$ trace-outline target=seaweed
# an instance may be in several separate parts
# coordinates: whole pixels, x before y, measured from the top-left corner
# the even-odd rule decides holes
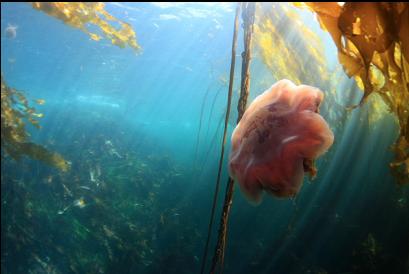
[[[63,154],[72,159],[72,169],[65,173],[53,173],[48,169],[43,169],[35,176],[23,173],[26,177],[21,178],[21,167],[9,160],[2,163],[2,169],[10,172],[2,172],[2,224],[2,242],[6,244],[2,250],[2,268],[11,273],[34,272],[38,269],[53,269],[58,273],[108,273],[112,272],[129,273],[145,272],[150,269],[152,273],[159,273],[163,265],[155,263],[171,256],[176,260],[198,264],[193,257],[193,248],[200,236],[194,226],[185,224],[194,224],[203,216],[190,211],[192,205],[184,202],[186,182],[186,171],[177,165],[152,138],[140,138],[140,143],[130,142],[137,136],[144,136],[137,131],[124,135],[116,132],[130,131],[128,126],[115,125],[107,131],[106,125],[117,120],[109,114],[96,119],[90,116],[88,110],[80,110],[73,122],[80,130],[72,131],[72,123],[63,128],[64,133],[60,138],[74,140],[69,144],[56,140],[66,150]],[[123,157],[118,157],[110,152],[112,147]],[[192,273],[194,265],[189,268],[179,273]],[[109,141],[113,146],[104,145]],[[89,130],[95,123],[97,127]],[[140,147],[149,148],[141,151]],[[18,260],[19,264],[11,264]]]
[[[338,59],[347,75],[354,78],[358,86],[364,92],[360,105],[364,103],[371,94],[378,94],[397,119],[399,127],[399,135],[392,147],[396,159],[389,165],[399,184],[409,183],[409,44],[409,3],[387,3],[383,2],[365,3],[347,3],[343,5],[336,3],[325,3],[311,2],[309,3],[297,3],[296,6],[308,8],[316,14],[322,29],[329,32],[338,50]]]
[[[329,32],[338,50],[338,59],[347,75],[354,78],[359,88],[364,91],[359,105],[343,108],[347,110],[351,110],[361,105],[371,97],[370,119],[372,123],[387,113],[386,109],[396,117],[399,127],[399,135],[392,147],[395,157],[394,161],[390,164],[391,171],[399,184],[409,183],[409,40],[405,34],[409,33],[409,3],[345,3],[347,4],[309,2],[310,3],[293,3],[297,7],[306,7],[316,14],[322,29]],[[342,127],[337,118],[341,116],[343,111],[336,99],[336,74],[328,70],[326,60],[322,54],[323,46],[320,38],[305,25],[295,11],[283,5],[269,4],[259,4],[264,6],[257,12],[255,31],[255,43],[260,53],[261,59],[272,72],[276,79],[287,78],[298,84],[303,83],[321,87],[326,93],[327,109],[331,124]]]
[[[8,86],[1,75],[1,148],[2,154],[7,155],[18,161],[23,155],[42,161],[63,171],[66,171],[70,168],[68,162],[59,154],[48,150],[42,146],[29,141],[30,136],[26,128],[26,124],[27,122],[39,129],[40,127],[38,118],[44,117],[42,113],[37,113],[35,108],[29,105],[29,103],[24,93]],[[35,101],[38,104],[44,104],[44,100],[40,99]]]
[[[105,10],[105,4],[100,2],[32,2],[31,4],[35,9],[40,10],[62,21],[66,24],[72,27],[77,28],[89,35],[92,40],[99,41],[104,37],[112,42],[111,43],[122,48],[128,46],[132,48],[137,52],[141,50],[140,46],[137,42],[135,32],[129,24],[118,19],[113,16]],[[101,32],[101,34],[94,33],[89,30],[90,24],[98,27]],[[118,29],[113,23],[119,25]]]
[[[280,4],[263,3],[259,3],[256,13],[256,23],[254,26],[254,48],[256,52],[256,56],[263,62],[271,73],[275,80],[288,79],[297,84],[305,84],[318,87],[325,92],[325,100],[319,111],[325,114],[331,125],[342,130],[345,120],[339,118],[345,116],[345,108],[338,101],[337,96],[338,80],[337,71],[329,71],[327,62],[322,53],[324,49],[322,42],[319,37],[304,24],[298,14],[288,6]]]
[[[255,44],[263,61],[272,72],[277,80],[285,78],[291,80],[297,85],[307,83],[311,85],[317,86],[329,78],[330,74],[327,72],[326,61],[322,54],[323,46],[319,37],[307,27],[303,24],[297,13],[280,4],[259,4],[261,7],[257,9],[256,18],[256,24],[254,29],[255,35]]]
[[[352,272],[357,274],[372,273],[376,274],[379,273],[406,273],[407,267],[405,262],[407,258],[402,258],[393,254],[389,254],[390,250],[387,250],[376,237],[372,233],[368,233],[367,237],[358,242],[352,253],[352,263],[351,268]]]
[[[59,154],[48,150],[44,147],[29,141],[29,135],[25,127],[27,121],[36,128],[40,128],[39,119],[44,115],[36,112],[34,107],[30,106],[24,93],[7,86],[1,75],[1,77],[1,149],[8,155],[18,161],[24,154],[34,159],[40,160],[63,171],[69,170],[69,163]],[[93,40],[98,41],[103,37],[88,30],[89,25],[93,25],[98,26],[104,37],[110,40],[113,44],[122,48],[129,46],[138,52],[141,48],[136,41],[136,34],[130,25],[114,17],[104,9],[105,4],[101,3],[63,2],[31,2],[32,7],[61,20],[68,25],[80,29],[89,35]],[[40,105],[46,103],[41,98],[35,102]],[[112,24],[116,22],[119,28]]]

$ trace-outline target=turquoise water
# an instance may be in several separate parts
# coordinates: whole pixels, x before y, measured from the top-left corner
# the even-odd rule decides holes
[[[190,4],[106,3],[106,10],[118,18],[131,24],[143,49],[137,56],[131,48],[120,49],[104,39],[95,43],[88,35],[22,3],[1,3],[1,71],[8,85],[24,92],[31,99],[44,99],[46,104],[35,107],[45,116],[41,120],[42,129],[29,128],[32,140],[64,156],[71,164],[70,172],[62,173],[40,162],[28,159],[16,162],[2,156],[2,219],[1,270],[5,273],[199,273],[204,249],[221,145],[222,125],[226,108],[228,76],[235,4]],[[386,114],[374,126],[368,123],[368,105],[350,112],[342,111],[329,121],[335,133],[335,144],[326,155],[318,160],[318,177],[310,183],[306,177],[302,190],[295,199],[278,199],[265,196],[261,205],[255,207],[247,203],[237,187],[230,219],[224,273],[409,273],[409,193],[407,187],[398,187],[387,166],[394,156],[389,148],[397,136],[396,125],[392,116]],[[253,62],[250,101],[277,80],[255,54]],[[359,102],[360,94],[354,83],[340,71],[335,84],[340,93],[339,99],[343,107]],[[304,22],[312,27],[324,41],[329,68],[336,68],[335,50],[328,35],[321,31],[309,12],[301,12]],[[236,116],[241,63],[237,63],[232,116]],[[7,37],[5,30],[10,25],[17,26],[15,38]],[[321,114],[326,117],[333,106],[325,102]],[[217,231],[216,224],[210,249],[210,259],[213,254]],[[225,166],[222,181],[223,194],[228,174]],[[216,217],[218,221],[222,202],[221,194]],[[240,34],[238,54],[242,51],[242,38]],[[233,129],[233,121],[229,126],[228,137]],[[343,127],[336,128],[338,121]]]

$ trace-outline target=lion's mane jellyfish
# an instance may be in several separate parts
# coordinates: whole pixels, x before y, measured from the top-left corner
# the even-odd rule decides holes
[[[319,89],[305,85],[297,86],[289,80],[281,80],[255,99],[250,105],[232,134],[232,148],[230,153],[229,166],[230,176],[238,182],[242,191],[249,200],[256,203],[260,203],[263,190],[277,197],[291,197],[297,194],[303,182],[304,172],[309,172],[313,177],[316,171],[313,166],[314,159],[325,153],[333,143],[334,135],[326,122],[319,113],[319,108],[324,96]]]

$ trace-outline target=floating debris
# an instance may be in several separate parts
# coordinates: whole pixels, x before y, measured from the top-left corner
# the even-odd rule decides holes
[[[152,261],[148,260],[142,260],[142,263],[146,266],[148,266],[152,264]]]
[[[92,182],[96,182],[94,171],[95,170],[90,169],[89,171],[90,181]]]
[[[101,168],[99,164],[97,164],[96,167],[96,173],[97,177],[100,177],[102,173],[101,172]]]
[[[72,193],[64,183],[62,183],[62,185],[64,189],[64,194],[68,194],[71,198],[73,195]]]
[[[84,197],[83,199],[82,197],[78,199],[73,202],[73,206],[79,207],[80,208],[84,208],[87,204],[85,202]]]
[[[105,246],[110,260],[112,261],[113,259],[113,253],[111,248],[107,240],[108,239],[104,239],[104,246]]]
[[[70,205],[66,207],[62,210],[60,210],[56,213],[59,215],[61,215],[65,213],[72,205],[71,203]]]
[[[40,105],[41,105],[45,104],[45,100],[43,99],[39,99],[35,100],[36,103]]]
[[[88,190],[90,190],[88,191],[92,190],[90,187],[86,186],[79,186],[78,188]]]
[[[108,149],[108,153],[111,155],[113,155],[119,158],[123,158],[117,151],[114,147],[112,143],[112,141],[108,140],[105,142],[105,146],[106,145]]]
[[[17,35],[17,32],[18,26],[10,24],[9,23],[5,30],[6,37],[10,39],[15,39]]]
[[[81,208],[81,209],[87,206],[87,205],[83,197],[80,198],[75,200],[69,205],[67,206],[62,210],[60,210],[56,213],[59,215],[61,215],[63,214],[69,209],[73,206]]]
[[[54,176],[50,175],[46,178],[46,182],[49,184],[51,184],[53,181],[53,177]]]
[[[396,204],[397,208],[404,209],[407,205],[407,199],[403,197],[401,198],[400,198],[396,200]]]
[[[160,223],[161,225],[165,225],[165,218],[163,214],[160,214]]]

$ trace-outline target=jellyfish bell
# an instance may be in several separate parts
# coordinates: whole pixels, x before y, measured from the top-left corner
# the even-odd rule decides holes
[[[9,24],[8,25],[5,30],[6,37],[10,39],[12,39],[16,38],[17,34],[17,32],[18,26]]]
[[[232,134],[232,147],[229,159],[229,168],[230,176],[236,180],[245,196],[252,202],[256,204],[261,201],[262,193],[266,192],[273,196],[283,198],[295,196],[301,188],[305,172],[315,175],[316,171],[313,165],[314,160],[326,152],[332,144],[334,139],[333,133],[326,122],[318,112],[319,107],[325,95],[318,89],[310,86],[302,85],[297,86],[288,80],[281,80],[255,99],[250,105]]]

